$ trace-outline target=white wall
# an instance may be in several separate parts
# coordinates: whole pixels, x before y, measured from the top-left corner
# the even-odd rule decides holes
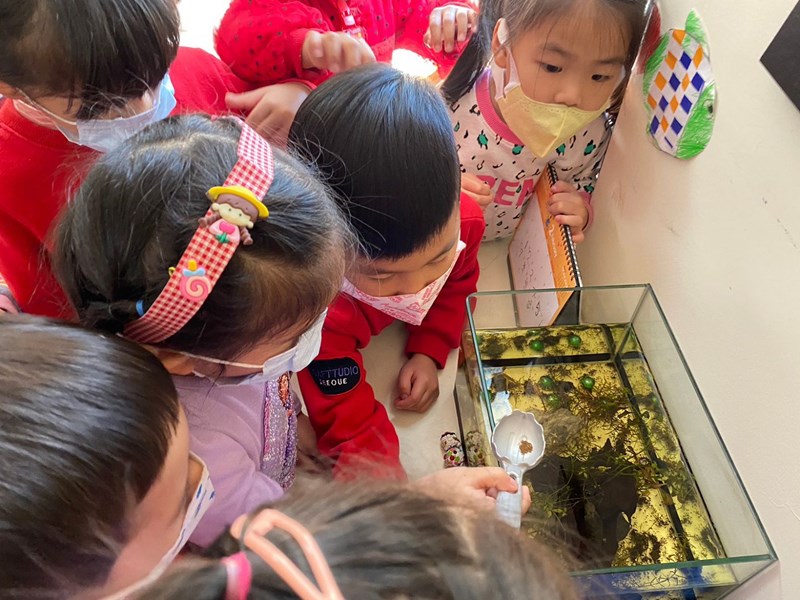
[[[596,221],[579,253],[585,284],[651,282],[782,563],[761,576],[732,598],[752,600],[800,599],[800,368],[800,212],[798,176],[800,172],[800,114],[758,61],[797,0],[661,0],[663,29],[682,26],[689,10],[697,7],[709,32],[712,63],[719,87],[715,132],[707,151],[689,162],[678,161],[654,149],[644,132],[647,119],[642,103],[641,76],[632,82],[594,198]]]

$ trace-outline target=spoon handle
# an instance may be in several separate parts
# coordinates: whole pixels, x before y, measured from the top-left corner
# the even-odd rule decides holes
[[[518,488],[515,493],[503,492],[498,493],[496,501],[496,511],[499,518],[504,522],[516,529],[519,529],[521,525],[522,507],[522,477],[523,473],[519,468],[514,465],[505,465],[505,471],[518,483]]]
[[[496,501],[496,510],[499,518],[504,522],[516,529],[519,529],[521,525],[521,518],[522,500],[521,491],[515,493],[499,492]]]

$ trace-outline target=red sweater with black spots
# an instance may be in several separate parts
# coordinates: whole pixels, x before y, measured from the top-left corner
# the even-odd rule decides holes
[[[233,0],[222,20],[216,35],[216,48],[220,57],[242,79],[258,85],[270,85],[290,79],[302,79],[318,84],[331,76],[331,72],[304,69],[302,65],[302,46],[308,31],[326,32],[347,30],[343,16],[349,8],[355,20],[355,26],[361,27],[365,39],[374,52],[377,62],[390,62],[394,48],[404,48],[436,62],[443,77],[452,67],[459,53],[435,53],[423,43],[432,9],[447,5],[471,7],[470,2],[455,0],[352,0],[348,3],[343,0]]]
[[[40,126],[20,115],[12,100],[0,99],[0,195],[0,271],[18,304],[24,312],[53,317],[69,318],[72,314],[63,292],[55,280],[50,265],[51,229],[58,215],[98,154],[92,149],[71,143],[57,130]],[[202,50],[181,47],[169,70],[177,104],[172,114],[203,112],[222,115],[228,112],[225,102],[225,92],[243,92],[251,87],[238,78],[220,61]]]

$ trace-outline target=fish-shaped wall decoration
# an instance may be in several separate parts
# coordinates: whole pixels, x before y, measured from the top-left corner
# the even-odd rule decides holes
[[[716,86],[711,66],[707,35],[697,12],[693,9],[686,18],[685,29],[671,29],[663,35],[656,49],[647,61],[643,79],[643,88],[648,116],[647,131],[659,149],[677,158],[684,159],[694,157],[705,149],[712,135],[716,106]]]

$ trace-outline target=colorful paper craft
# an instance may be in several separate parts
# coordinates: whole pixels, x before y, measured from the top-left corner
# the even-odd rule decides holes
[[[690,158],[700,153],[707,145],[713,130],[716,88],[711,66],[706,35],[698,14],[693,10],[687,17],[685,29],[672,29],[665,33],[653,54],[647,62],[644,78],[644,90],[648,119],[647,131],[659,149],[678,158]]]

